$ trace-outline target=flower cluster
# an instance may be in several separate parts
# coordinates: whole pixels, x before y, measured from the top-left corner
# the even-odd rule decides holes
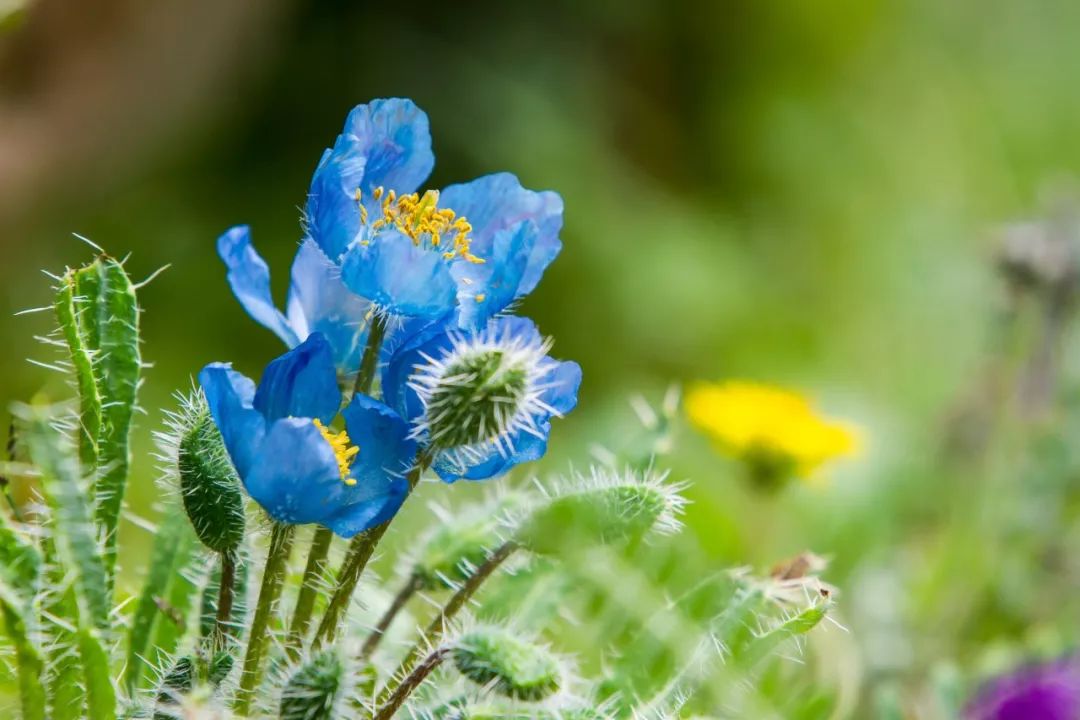
[[[213,363],[201,371],[200,382],[237,471],[249,494],[279,523],[323,525],[344,538],[376,526],[394,515],[425,465],[446,481],[490,479],[545,453],[551,420],[574,408],[582,372],[576,364],[549,358],[550,345],[530,320],[505,314],[514,303],[533,289],[561,248],[562,200],[556,193],[527,191],[512,174],[501,173],[438,190],[417,191],[434,165],[427,116],[411,101],[391,98],[358,106],[348,115],[343,132],[317,165],[308,196],[304,237],[294,260],[285,313],[271,299],[269,268],[255,250],[247,226],[231,227],[217,241],[235,297],[255,320],[278,335],[290,349],[268,365],[258,386],[225,364]],[[381,365],[381,401],[372,391],[375,365]],[[342,410],[343,392],[355,379],[355,390]]]

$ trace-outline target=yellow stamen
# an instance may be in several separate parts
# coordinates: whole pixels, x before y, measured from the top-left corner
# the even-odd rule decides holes
[[[439,191],[428,190],[422,196],[416,193],[399,196],[392,190],[386,191],[381,186],[372,190],[372,196],[382,203],[382,216],[369,225],[374,232],[387,227],[392,227],[409,237],[417,247],[426,242],[432,248],[439,248],[445,239],[453,246],[442,254],[446,259],[461,258],[470,263],[479,264],[486,262],[471,252],[472,227],[466,218],[457,216],[452,209],[438,207]],[[361,210],[361,222],[368,226],[367,212]],[[359,202],[360,196],[359,189],[356,196]],[[446,239],[452,233],[452,240]]]
[[[342,481],[349,486],[356,485],[356,479],[349,476],[350,468],[353,460],[360,451],[359,447],[352,444],[346,431],[334,432],[317,419],[312,419],[313,423],[333,450],[338,466]]]
[[[486,299],[486,295],[484,293],[480,293],[475,295],[475,298],[474,298],[476,302],[481,303]]]

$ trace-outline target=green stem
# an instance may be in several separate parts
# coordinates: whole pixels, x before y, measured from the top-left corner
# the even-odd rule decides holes
[[[449,652],[449,648],[439,648],[428,655],[398,686],[374,715],[372,720],[389,720],[404,703],[409,696],[443,661]]]
[[[338,574],[337,585],[323,616],[312,644],[312,650],[317,650],[334,639],[341,619],[350,602],[359,580],[376,547],[389,527],[393,517],[379,526],[366,530],[353,538],[341,569]],[[422,474],[431,461],[427,454],[422,454],[408,477],[409,487],[406,498],[417,485]]]
[[[378,365],[378,360],[381,347],[385,335],[387,324],[386,316],[382,314],[376,314],[372,319],[367,342],[354,385],[354,394],[369,394],[373,385]]]
[[[224,552],[220,554],[221,568],[214,639],[215,647],[224,648],[228,637],[232,634],[232,611],[235,594],[236,568],[236,555],[232,552]]]
[[[312,618],[316,598],[322,582],[327,564],[326,562],[333,537],[332,531],[325,527],[320,526],[315,530],[293,616],[285,649],[290,660],[295,662],[299,658]]]
[[[380,619],[376,626],[366,639],[357,658],[357,664],[362,667],[375,651],[392,622],[416,592],[420,590],[422,583],[420,577],[414,574],[409,579],[406,585],[401,588],[386,611]]]
[[[422,649],[440,642],[448,624],[473,596],[479,588],[520,546],[512,539],[501,544],[476,570],[463,584],[435,618],[430,623],[421,639],[410,650],[399,666],[393,677],[404,677],[420,654]],[[388,685],[380,694],[378,702],[385,703],[396,691],[395,687]]]
[[[280,595],[293,540],[295,526],[282,523],[274,523],[257,606],[249,633],[248,644],[234,710],[241,717],[247,717],[263,675],[263,665],[269,638],[268,628],[270,617]]]

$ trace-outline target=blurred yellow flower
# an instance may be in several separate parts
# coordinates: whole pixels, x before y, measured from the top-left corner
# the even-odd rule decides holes
[[[858,448],[858,437],[854,428],[846,424],[829,420],[817,414],[807,398],[795,392],[776,387],[744,381],[729,381],[721,383],[702,383],[689,390],[686,399],[686,411],[691,423],[714,439],[722,451],[746,462],[754,479],[765,485],[777,485],[794,476],[806,478],[833,459],[854,454]]]

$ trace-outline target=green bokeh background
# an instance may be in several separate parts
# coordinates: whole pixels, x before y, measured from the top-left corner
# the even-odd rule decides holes
[[[929,517],[947,527],[981,486],[948,487],[957,478],[928,471],[946,415],[980,366],[1001,293],[993,271],[994,227],[1039,211],[1042,189],[1080,170],[1080,5],[1062,0],[949,2],[860,0],[484,3],[222,2],[163,3],[157,12],[119,1],[61,12],[59,3],[31,3],[4,22],[0,65],[0,177],[0,400],[26,399],[41,389],[61,397],[62,381],[25,360],[51,356],[28,339],[49,330],[50,317],[12,313],[50,302],[49,281],[38,269],[57,271],[90,256],[74,231],[121,255],[136,278],[171,266],[142,292],[147,377],[138,446],[143,454],[169,395],[209,360],[230,360],[250,375],[282,348],[233,302],[214,251],[214,238],[230,224],[249,223],[282,299],[310,172],[353,105],[375,97],[410,96],[430,115],[436,156],[432,187],[506,169],[528,187],[560,191],[566,201],[565,250],[521,309],[556,339],[555,355],[580,361],[585,377],[578,411],[557,426],[540,472],[585,464],[593,441],[621,446],[635,422],[625,399],[637,391],[656,401],[670,383],[740,376],[807,390],[830,412],[864,427],[865,449],[824,487],[800,488],[766,501],[746,491],[730,464],[713,454],[705,441],[684,432],[672,472],[693,481],[687,542],[705,565],[763,565],[808,547],[831,557],[854,632],[829,641],[857,666],[911,671],[918,659],[975,661],[994,641],[1024,639],[1048,617],[967,632],[941,607],[924,608],[899,636],[902,648],[871,643],[859,602],[881,609],[886,600],[859,592],[872,579],[902,563],[931,566],[945,551]],[[135,510],[148,513],[155,489],[144,470],[132,487]],[[940,598],[965,597],[971,583],[945,572]],[[79,92],[66,104],[55,96],[73,88]],[[945,628],[949,641],[922,642]]]

